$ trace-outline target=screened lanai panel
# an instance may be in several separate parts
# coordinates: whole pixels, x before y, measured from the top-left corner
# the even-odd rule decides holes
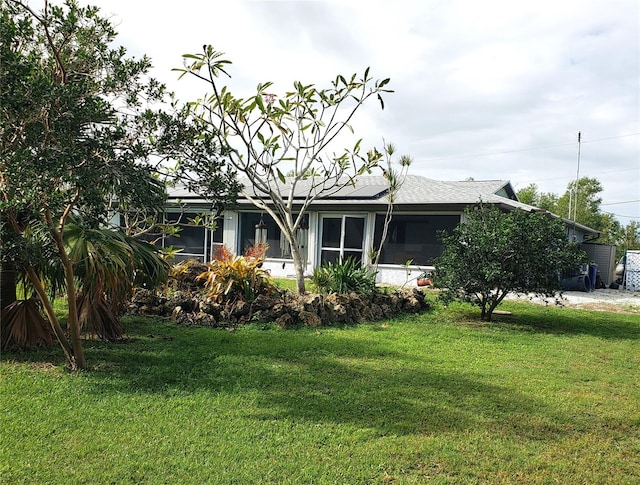
[[[240,214],[240,253],[244,253],[249,248],[255,244],[255,231],[256,225],[262,221],[267,231],[267,243],[268,247],[266,256],[269,258],[286,259],[292,259],[290,244],[286,239],[280,228],[274,220],[267,214],[263,214],[256,212],[244,212]]]
[[[410,260],[416,265],[432,265],[436,257],[442,254],[443,246],[438,236],[438,231],[445,231],[449,233],[460,223],[460,215],[401,215],[394,215],[388,228],[387,235],[380,258],[380,264],[405,264]],[[376,215],[374,242],[376,248],[380,247],[384,225],[384,215]]]

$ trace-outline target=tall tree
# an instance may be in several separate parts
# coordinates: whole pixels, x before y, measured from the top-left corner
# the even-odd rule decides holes
[[[584,253],[578,249],[577,245],[567,240],[564,224],[560,219],[541,213],[530,213],[518,210],[506,214],[493,207],[480,206],[466,211],[465,222],[456,227],[451,235],[442,234],[444,249],[442,255],[436,259],[435,285],[443,289],[441,296],[445,302],[460,299],[480,306],[482,320],[490,321],[495,309],[509,293],[533,293],[550,297],[560,290],[558,272],[575,266],[583,259]]]
[[[0,57],[0,122],[0,208],[2,212],[3,259],[18,261],[41,300],[71,367],[83,368],[86,364],[80,338],[74,266],[65,247],[63,235],[71,214],[88,227],[96,227],[109,219],[113,201],[118,201],[119,207],[138,207],[156,211],[164,210],[165,186],[151,160],[163,160],[159,150],[172,146],[169,156],[175,156],[181,146],[200,135],[193,130],[183,130],[189,121],[186,114],[172,117],[152,110],[153,102],[165,100],[165,87],[147,76],[151,64],[148,58],[128,58],[124,48],[112,46],[117,33],[109,20],[102,17],[96,7],[82,7],[74,0],[68,0],[60,7],[46,1],[40,12],[21,0],[6,0],[2,10]],[[42,241],[50,256],[55,255],[63,268],[69,312],[66,328],[71,338],[69,343],[61,329],[45,287],[45,282],[29,251],[25,251],[27,236],[36,227],[45,227],[48,238]],[[197,156],[210,155],[212,146],[201,146],[194,151]],[[179,145],[162,145],[167,139],[180,140]]]
[[[537,184],[530,184],[517,192],[518,199],[524,203],[544,209],[563,218],[571,220],[599,231],[600,235],[597,241],[604,244],[618,244],[624,231],[619,222],[614,216],[601,210],[602,199],[599,195],[603,190],[602,184],[596,178],[582,177],[577,182],[573,181],[568,184],[567,189],[562,196],[551,193],[539,193]]]
[[[603,190],[602,184],[596,178],[582,177],[577,182],[573,181],[568,184],[566,192],[557,200],[555,213],[563,217],[597,230],[602,233],[597,242],[614,244],[621,234],[621,228],[619,222],[610,214],[606,213],[601,210],[602,199],[599,195]]]
[[[594,228],[599,225],[601,216],[600,211],[600,206],[602,199],[598,195],[603,189],[601,184],[597,179],[588,177],[582,177],[577,182],[573,181],[568,184],[566,192],[558,199],[557,206],[557,214],[563,217]]]
[[[536,183],[532,183],[517,191],[516,195],[517,195],[519,201],[529,205],[536,206],[539,201],[538,187]]]
[[[618,244],[622,251],[629,250],[635,250],[640,249],[640,222],[636,221],[630,221],[625,227],[622,231]]]
[[[552,193],[539,193],[537,184],[532,183],[517,191],[517,196],[520,202],[546,210],[553,213],[556,213],[557,207],[558,196]]]
[[[258,84],[256,94],[245,99],[235,97],[218,79],[230,63],[210,46],[205,46],[202,53],[185,55],[185,69],[178,69],[183,75],[191,75],[207,83],[213,92],[206,99],[193,103],[193,110],[208,127],[209,131],[217,135],[220,145],[232,166],[249,180],[249,186],[244,188],[243,195],[256,206],[271,216],[290,245],[299,292],[305,292],[304,265],[297,242],[296,233],[305,217],[305,211],[314,200],[354,183],[355,178],[376,166],[381,159],[381,154],[374,149],[361,156],[361,142],[357,141],[352,148],[331,152],[339,135],[349,128],[354,116],[360,107],[371,97],[377,97],[383,106],[382,93],[392,92],[386,87],[390,79],[373,80],[366,69],[362,77],[338,75],[327,89],[294,81],[292,90],[278,96],[271,92],[272,83]]]

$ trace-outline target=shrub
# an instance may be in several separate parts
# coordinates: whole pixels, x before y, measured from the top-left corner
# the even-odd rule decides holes
[[[543,296],[551,296],[560,290],[558,273],[568,268],[573,268],[586,257],[576,244],[568,241],[564,224],[561,219],[542,213],[530,213],[519,209],[505,214],[495,207],[487,207],[482,205],[466,210],[466,223],[458,225],[450,235],[441,234],[444,247],[443,253],[435,262],[435,285],[443,290],[440,296],[445,303],[458,299],[478,305],[481,309],[481,319],[491,321],[493,312],[508,293],[532,293]]]
[[[192,290],[202,286],[198,284],[197,277],[208,269],[206,264],[194,259],[188,259],[172,265],[169,273],[170,277],[171,287],[177,290]]]
[[[312,276],[312,281],[320,292],[325,293],[335,293],[342,294],[351,292],[355,292],[359,294],[370,295],[375,291],[375,279],[376,273],[368,270],[359,266],[355,259],[349,257],[344,262],[326,263],[320,267],[315,269]]]
[[[223,301],[234,303],[241,300],[251,302],[260,294],[273,292],[276,288],[268,272],[261,268],[264,261],[264,250],[257,248],[247,252],[245,256],[233,256],[228,250],[220,251],[207,266],[208,269],[197,277],[197,281],[203,282],[207,291],[207,295],[215,301]],[[261,254],[261,257],[250,256],[247,254]]]

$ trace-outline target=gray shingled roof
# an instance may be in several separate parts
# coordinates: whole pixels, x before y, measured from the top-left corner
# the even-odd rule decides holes
[[[530,207],[513,200],[497,195],[497,192],[509,185],[509,181],[499,180],[475,181],[440,181],[416,175],[408,175],[396,198],[396,205],[453,204],[471,204],[482,201],[489,203],[513,203],[524,208]],[[382,176],[362,176],[357,179],[355,186],[349,185],[337,193],[318,199],[313,203],[321,205],[338,203],[355,205],[366,204],[387,205],[386,194],[387,180]],[[169,190],[169,195],[171,199],[189,200],[195,202],[204,202],[200,197],[190,192],[184,187],[176,187]],[[307,194],[310,189],[310,181],[301,181],[296,188],[296,194]],[[288,189],[282,184],[281,191],[286,194]],[[249,202],[241,197],[239,203]],[[244,187],[249,187],[246,181]],[[250,187],[247,193],[252,193]]]
[[[509,181],[503,180],[494,180],[440,181],[417,175],[408,175],[395,200],[396,210],[402,210],[403,205],[412,210],[420,209],[427,210],[438,207],[457,208],[461,210],[464,206],[481,202],[497,205],[504,209],[520,209],[532,212],[542,210],[518,201]],[[381,208],[387,205],[386,191],[387,181],[383,176],[363,176],[358,178],[355,186],[349,186],[335,194],[314,201],[312,206],[319,207],[365,206]],[[189,192],[185,187],[177,187],[169,190],[169,199],[206,205],[206,201],[197,195]],[[301,181],[296,188],[296,194],[305,195],[310,189],[310,181]],[[595,230],[579,224],[571,223],[582,230],[596,234]],[[248,200],[241,197],[238,201],[240,206],[251,204]],[[513,194],[513,198],[504,196],[498,193]],[[286,193],[287,185],[281,185],[281,190]],[[367,196],[361,198],[361,193]],[[247,180],[244,187],[248,186]],[[564,219],[565,223],[570,222]]]

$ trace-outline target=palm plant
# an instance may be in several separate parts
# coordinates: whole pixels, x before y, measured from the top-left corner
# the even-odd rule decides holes
[[[33,348],[42,345],[48,345],[54,342],[54,335],[50,326],[42,315],[35,299],[22,299],[13,302],[2,309],[2,321],[0,337],[1,349],[14,348],[19,348],[24,349]]]
[[[70,258],[73,262],[79,294],[78,305],[78,317],[82,329],[106,340],[119,340],[123,335],[123,330],[118,317],[124,303],[129,297],[134,286],[156,287],[167,280],[169,266],[153,246],[143,241],[136,239],[121,232],[108,229],[88,228],[74,223],[68,225],[64,235]]]
[[[231,304],[241,301],[252,302],[260,293],[267,293],[276,289],[268,271],[262,268],[266,251],[266,245],[260,244],[251,248],[242,256],[235,256],[227,249],[217,251],[212,261],[207,264],[207,270],[197,277],[197,281],[203,282],[207,291],[208,296],[215,301],[224,301]]]
[[[354,258],[348,257],[345,261],[333,263],[327,263],[314,270],[312,277],[312,281],[319,290],[324,293],[335,293],[342,294],[352,292],[365,295],[370,295],[375,291],[376,287],[375,281],[376,273],[360,266]]]
[[[3,300],[0,322],[1,346],[27,349],[52,343],[54,334],[65,350],[70,353],[70,346],[53,310],[52,305],[46,306],[45,301],[52,301],[56,294],[64,288],[64,276],[62,268],[56,259],[51,257],[53,248],[45,226],[35,221],[20,228],[20,236],[6,224],[2,224],[2,267],[12,269],[12,278],[2,280],[4,297],[11,290],[11,300],[7,301]],[[22,222],[28,219],[26,210],[13,220]],[[49,323],[44,319],[41,312],[42,306],[46,307]],[[46,281],[46,291],[44,284],[35,284]],[[3,288],[10,284],[13,288]]]

